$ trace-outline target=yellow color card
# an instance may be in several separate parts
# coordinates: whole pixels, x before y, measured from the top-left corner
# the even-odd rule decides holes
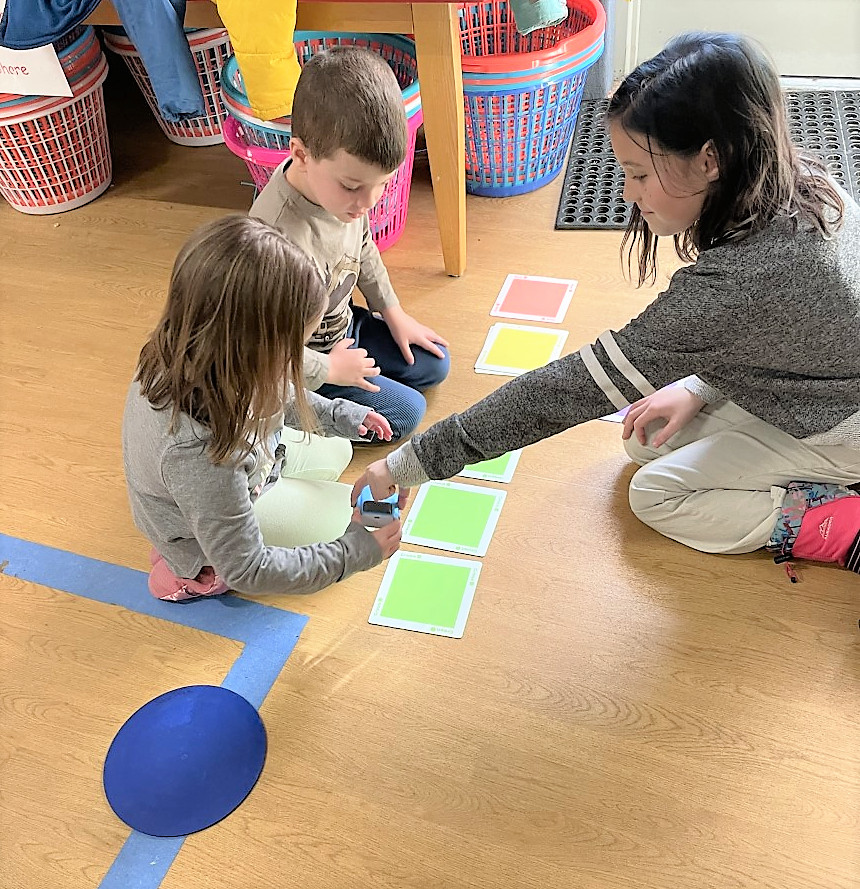
[[[492,326],[475,366],[476,372],[483,373],[515,376],[544,365],[559,357],[567,337],[567,332],[545,328],[497,323]]]

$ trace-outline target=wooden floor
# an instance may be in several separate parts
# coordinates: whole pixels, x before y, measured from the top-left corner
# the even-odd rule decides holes
[[[317,889],[514,889],[851,889],[860,885],[860,597],[857,576],[824,567],[805,567],[796,586],[762,554],[734,557],[700,555],[658,536],[631,517],[625,499],[630,470],[613,423],[594,422],[527,449],[513,478],[462,641],[373,627],[366,622],[384,569],[378,568],[310,597],[265,596],[264,604],[309,615],[309,622],[261,709],[271,747],[262,779],[247,801],[224,822],[187,840],[161,884],[167,889],[310,887]],[[122,476],[119,433],[123,399],[139,347],[160,312],[173,256],[193,226],[251,203],[244,166],[223,148],[183,149],[165,141],[126,79],[115,72],[108,83],[115,184],[101,199],[73,213],[36,219],[0,206],[0,532],[144,572],[149,546],[131,523]],[[102,797],[101,770],[110,739],[132,711],[165,690],[196,682],[219,684],[241,649],[239,643],[0,574],[2,661],[0,713],[0,888],[98,887],[129,834]],[[616,232],[555,232],[553,223],[560,182],[521,198],[468,200],[468,271],[460,280],[444,275],[426,166],[418,162],[406,234],[384,257],[405,307],[452,341],[453,374],[430,398],[429,421],[466,406],[503,382],[471,369],[491,321],[488,311],[507,272],[578,278],[580,282],[566,321],[569,350],[630,318],[653,296],[622,282]],[[355,478],[370,452],[361,451],[347,473]]]

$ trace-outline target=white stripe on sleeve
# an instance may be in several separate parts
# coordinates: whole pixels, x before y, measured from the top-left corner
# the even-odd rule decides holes
[[[617,409],[628,407],[630,403],[615,385],[603,369],[594,353],[592,345],[588,344],[579,349],[579,353],[586,368],[600,388]]]
[[[606,351],[607,355],[619,372],[644,396],[653,394],[657,389],[636,369],[622,352],[612,336],[612,332],[608,330],[599,335],[598,340]]]

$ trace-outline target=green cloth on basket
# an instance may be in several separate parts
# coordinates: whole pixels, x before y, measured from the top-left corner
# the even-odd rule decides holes
[[[525,35],[535,30],[559,24],[567,19],[568,7],[565,0],[509,0],[517,29],[520,34]]]

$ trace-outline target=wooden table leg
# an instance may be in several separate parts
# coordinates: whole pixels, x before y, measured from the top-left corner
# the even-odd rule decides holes
[[[466,263],[465,178],[465,141],[460,40],[456,5],[444,3],[413,3],[412,9],[419,79],[426,141],[445,268],[449,275],[458,276],[464,272]]]

